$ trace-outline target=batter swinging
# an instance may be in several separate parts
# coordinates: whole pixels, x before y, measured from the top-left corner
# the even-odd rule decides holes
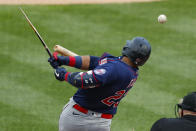
[[[53,57],[49,59],[50,64],[55,70],[55,76],[57,80],[61,81],[65,81],[78,88],[78,90],[70,100],[65,106],[60,116],[59,123],[59,131],[110,131],[110,127],[112,119],[117,111],[117,107],[120,101],[128,92],[132,87],[137,79],[138,75],[138,66],[142,66],[148,59],[150,55],[151,51],[151,47],[149,43],[145,38],[141,37],[136,37],[131,40],[128,40],[126,44],[122,50],[122,56],[118,57],[115,57],[109,54],[105,53],[100,57],[92,56],[77,56],[73,57],[63,56],[58,56],[58,52],[54,52]],[[61,65],[65,65],[74,67],[80,69],[85,70],[89,70],[86,72],[69,72],[64,68],[60,67]]]

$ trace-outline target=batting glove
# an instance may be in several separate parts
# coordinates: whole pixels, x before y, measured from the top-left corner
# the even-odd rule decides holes
[[[58,56],[58,52],[54,52],[53,55],[53,57],[50,57],[48,60],[48,61],[53,68],[55,69],[62,65],[59,61]]]
[[[53,68],[56,69],[61,65],[52,57],[51,56],[48,60],[48,61]]]
[[[66,69],[62,67],[63,68],[59,68],[55,69],[54,74],[57,80],[62,81],[66,80],[65,79],[65,74],[67,73]]]

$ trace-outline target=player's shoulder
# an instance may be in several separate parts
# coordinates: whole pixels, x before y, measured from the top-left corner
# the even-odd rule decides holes
[[[98,65],[102,65],[108,63],[106,64],[110,63],[114,63],[119,61],[120,60],[119,57],[114,56],[108,53],[104,53],[100,58],[98,63],[100,64]]]
[[[111,67],[110,68],[110,70],[120,71],[121,73],[119,74],[123,74],[123,72],[130,75],[130,73],[136,75],[138,75],[138,68],[133,68],[128,65],[125,63],[121,61],[122,57],[117,57],[112,55],[108,53],[104,53],[101,57],[99,61],[99,65],[103,65]]]
[[[101,57],[100,58],[100,59],[109,58],[113,59],[117,58],[117,57],[110,54],[106,52],[104,53],[103,53]]]

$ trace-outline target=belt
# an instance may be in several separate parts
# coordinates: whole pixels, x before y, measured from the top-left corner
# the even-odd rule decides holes
[[[85,114],[89,113],[88,112],[88,109],[86,109],[77,104],[76,104],[72,107],[79,111]],[[111,114],[107,114],[101,113],[101,118],[110,119],[114,118],[113,117],[113,115]]]

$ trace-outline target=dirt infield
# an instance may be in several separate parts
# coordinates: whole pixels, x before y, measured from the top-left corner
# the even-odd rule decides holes
[[[160,0],[0,0],[0,4],[15,4],[13,5],[18,4],[98,4],[113,3],[124,3],[139,2],[145,2],[158,1]]]

